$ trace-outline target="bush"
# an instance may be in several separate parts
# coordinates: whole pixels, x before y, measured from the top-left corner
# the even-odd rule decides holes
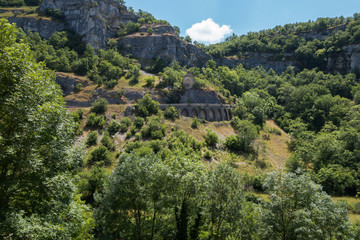
[[[213,155],[213,153],[207,149],[205,149],[204,156],[203,154],[204,158],[209,159],[211,159]]]
[[[83,86],[81,83],[79,83],[74,87],[74,91],[75,93],[80,92]]]
[[[98,136],[97,132],[93,131],[89,133],[86,143],[87,146],[90,146],[97,145]]]
[[[98,147],[93,149],[90,154],[88,161],[89,164],[100,163],[100,165],[103,165],[110,166],[112,162],[110,157],[108,149],[104,146],[100,146]]]
[[[120,128],[120,123],[115,120],[112,120],[107,129],[107,130],[111,136],[116,134],[116,132],[118,132]]]
[[[217,142],[218,144],[219,139],[218,135],[214,132],[210,130],[208,130],[206,135],[205,137],[205,141],[207,145],[207,146],[212,147],[216,147]]]
[[[118,84],[118,80],[113,79],[105,82],[105,86],[110,89],[112,89]]]
[[[160,118],[156,117],[153,117],[141,131],[143,138],[161,139],[164,137],[166,128],[166,125],[162,124]]]
[[[97,113],[98,114],[102,114],[106,112],[108,104],[108,101],[104,98],[99,98],[101,99],[97,99],[96,101],[92,103],[91,112]]]
[[[133,124],[134,124],[135,128],[140,129],[141,129],[144,124],[144,118],[140,117],[135,117]]]
[[[123,118],[122,119],[120,125],[120,131],[122,132],[126,132],[131,125],[131,120],[129,118],[125,117]]]
[[[135,106],[135,110],[137,115],[141,117],[145,117],[149,116],[153,114],[157,114],[159,110],[159,103],[152,99],[150,95],[148,94],[146,94],[142,99],[138,101],[138,102]]]
[[[84,110],[79,108],[79,109],[76,110],[76,114],[78,115],[79,119],[83,119],[83,116]]]
[[[174,107],[167,107],[164,112],[164,117],[167,119],[169,119],[173,121],[177,118],[179,118],[179,114],[178,110]]]
[[[129,153],[136,149],[137,149],[143,146],[143,144],[141,142],[137,141],[133,142],[129,142],[125,144],[124,149],[125,147],[125,152]]]
[[[107,131],[104,134],[104,135],[101,141],[102,145],[106,147],[108,150],[113,151],[115,150],[115,145],[113,143],[112,139]]]
[[[104,116],[100,115],[101,116],[96,116],[95,113],[90,113],[87,119],[86,127],[87,126],[91,128],[103,128],[104,124],[105,124],[105,120]]]
[[[229,135],[231,136],[226,137],[225,143],[225,147],[229,150],[235,152],[241,151],[242,147],[241,145],[238,137],[234,135]]]
[[[154,87],[155,79],[155,77],[153,76],[149,76],[145,78],[146,86],[151,88]]]
[[[198,117],[195,117],[192,122],[191,125],[192,128],[197,129],[198,128],[200,124],[197,118]]]

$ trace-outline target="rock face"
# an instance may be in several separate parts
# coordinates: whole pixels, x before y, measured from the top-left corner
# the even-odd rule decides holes
[[[9,17],[9,21],[13,23],[16,23],[17,26],[22,28],[25,32],[30,31],[34,32],[38,32],[41,37],[46,39],[50,37],[53,33],[64,30],[66,28],[65,27],[64,23],[42,19],[38,20],[31,18]]]
[[[147,33],[142,32],[126,36],[119,40],[118,45],[124,55],[129,54],[140,59],[154,60],[159,57],[168,64],[176,60],[182,65],[191,66],[203,67],[210,58],[212,57],[202,50],[182,40],[173,33],[174,31],[171,26],[154,26],[154,33],[150,35]],[[157,31],[158,29],[162,30]]]
[[[110,37],[114,37],[116,28],[119,24],[121,22],[127,23],[137,21],[138,16],[128,11],[125,6],[123,6],[118,2],[114,0],[101,0],[97,1],[93,0],[43,0],[41,7],[42,12],[43,11],[48,8],[53,9],[60,9],[63,13],[65,17],[66,27],[83,37],[84,42],[89,44],[96,49],[104,48],[106,45],[106,40]]]
[[[258,66],[262,66],[266,70],[272,69],[279,74],[285,70],[288,66],[292,66],[297,68],[298,64],[297,62],[293,60],[293,54],[286,54],[282,59],[278,60],[274,54],[258,52],[250,52],[247,56],[240,59],[236,58],[226,58],[216,59],[217,64],[220,65],[232,67],[236,67],[238,64],[242,64],[247,67],[253,68]]]
[[[342,51],[337,55],[329,58],[328,61],[327,68],[329,69],[333,69],[334,72],[338,72],[345,73],[353,71],[357,71],[360,70],[360,44],[354,44],[352,45],[346,46],[341,49]]]
[[[191,90],[186,90],[184,94],[180,97],[180,99],[179,103],[186,103],[191,104],[195,103],[208,104],[220,104],[222,103],[219,98],[216,92],[215,91],[198,89],[189,89]]]

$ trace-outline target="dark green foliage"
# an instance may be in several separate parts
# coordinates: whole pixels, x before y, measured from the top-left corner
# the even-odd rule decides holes
[[[103,115],[98,115],[98,117],[95,113],[91,113],[87,118],[86,126],[92,128],[98,128],[100,129],[104,127],[105,123],[105,119]]]
[[[110,124],[108,125],[107,130],[111,136],[115,135],[115,133],[117,133],[120,129],[120,123],[115,120],[112,120]]]
[[[320,186],[311,181],[310,177],[306,175],[290,173],[271,173],[265,181],[264,186],[269,194],[269,201],[264,201],[264,208],[261,214],[261,220],[265,227],[261,234],[263,239],[329,239],[333,238],[338,239],[342,239],[351,238],[351,234],[347,211],[345,204],[341,202],[335,203],[326,193],[322,191]]]
[[[144,118],[140,117],[135,117],[133,123],[134,127],[138,129],[141,129],[144,124]]]
[[[162,139],[165,135],[166,125],[162,123],[162,120],[158,117],[151,117],[153,118],[148,119],[148,121],[141,131],[142,137],[145,138],[158,139]]]
[[[126,77],[130,79],[130,85],[135,85],[139,82],[140,76],[140,68],[136,65],[132,65],[130,68],[129,72],[127,73]]]
[[[113,151],[115,150],[115,144],[113,142],[112,138],[110,136],[108,131],[106,131],[103,136],[101,140],[101,144],[107,148],[108,150]]]
[[[225,143],[226,148],[227,148],[232,151],[237,152],[249,152],[253,149],[251,145],[256,138],[258,137],[258,133],[256,128],[252,123],[247,120],[240,120],[239,118],[235,117],[232,120],[232,124],[237,133],[236,137],[232,135],[227,137]]]
[[[79,174],[80,178],[77,183],[79,193],[81,194],[81,200],[85,201],[88,204],[90,204],[95,207],[94,200],[94,193],[101,194],[103,190],[103,186],[108,175],[108,174],[104,168],[102,167],[97,166],[93,166],[88,172],[83,172]]]
[[[197,118],[198,117],[194,117],[193,121],[192,119],[191,127],[195,129],[197,129],[199,127],[200,123]]]
[[[167,107],[164,111],[164,117],[173,121],[178,118],[179,118],[179,114],[178,110],[174,107]]]
[[[0,6],[3,7],[18,7],[26,5],[27,6],[39,6],[41,2],[41,0],[0,0]]]
[[[89,146],[97,145],[98,137],[98,135],[96,131],[91,131],[88,136],[88,137],[86,141],[86,145]]]
[[[5,7],[14,7],[23,6],[25,4],[24,0],[0,0],[0,6]]]
[[[0,148],[0,238],[25,239],[65,239],[90,238],[90,232],[92,228],[91,218],[87,214],[88,208],[76,199],[73,181],[73,175],[82,164],[82,150],[73,148],[75,125],[65,106],[60,88],[54,81],[55,77],[53,73],[44,69],[43,65],[35,62],[28,45],[19,39],[18,30],[3,17],[0,22]]]
[[[92,103],[91,112],[98,114],[104,114],[107,110],[108,104],[109,104],[107,100],[105,98],[102,98],[98,99],[94,102]]]
[[[96,163],[96,164],[108,166],[111,165],[112,161],[110,157],[108,149],[104,146],[100,146],[95,148],[90,152],[90,155],[88,159],[88,164],[90,164],[91,165]]]
[[[74,92],[77,93],[81,91],[82,87],[83,87],[81,83],[78,83],[74,88]]]
[[[214,132],[210,130],[208,130],[207,133],[204,138],[205,142],[208,145],[206,146],[212,147],[216,147],[216,145],[219,141],[219,139],[218,135]]]
[[[122,118],[122,119],[120,123],[120,131],[122,132],[126,132],[129,128],[131,125],[131,120],[129,118],[126,117]]]
[[[141,117],[145,117],[149,116],[153,114],[157,114],[159,110],[159,103],[154,100],[152,100],[150,95],[148,94],[146,94],[142,99],[138,100],[138,102],[135,106],[135,110],[137,115]]]

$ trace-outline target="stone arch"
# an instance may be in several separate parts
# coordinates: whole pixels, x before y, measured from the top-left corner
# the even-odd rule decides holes
[[[211,121],[215,121],[216,119],[215,113],[213,109],[209,109],[208,114],[208,120]]]
[[[198,117],[198,112],[194,107],[191,112],[191,117]]]
[[[228,109],[228,115],[230,121],[232,118],[232,116],[231,109]]]
[[[223,109],[224,115],[224,119],[225,121],[229,120],[228,115],[228,113],[226,109]]]
[[[185,107],[183,110],[182,108],[181,114],[182,116],[189,117],[189,113],[187,109]]]
[[[216,121],[222,121],[223,119],[222,112],[221,111],[221,107],[220,109],[216,109],[215,111]]]
[[[197,116],[201,119],[203,119],[207,120],[207,114],[205,110],[203,109],[201,109],[199,113],[199,116]]]

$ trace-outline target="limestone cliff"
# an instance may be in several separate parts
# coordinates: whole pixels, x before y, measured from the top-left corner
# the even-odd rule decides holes
[[[37,20],[33,18],[9,17],[9,21],[13,23],[16,23],[17,26],[22,28],[25,32],[30,31],[34,32],[38,32],[41,37],[46,39],[48,38],[54,33],[58,31],[61,31],[65,29],[65,27],[64,23],[56,21],[53,21],[45,19],[41,19]]]
[[[139,17],[133,13],[127,11],[126,7],[114,0],[102,0],[98,1],[92,0],[43,0],[41,7],[42,12],[43,11],[48,8],[61,10],[65,16],[66,26],[73,31],[83,37],[84,42],[89,44],[96,49],[103,48],[105,47],[107,38],[114,36],[116,27],[122,22],[126,23],[132,21],[136,21]]]
[[[174,30],[171,26],[161,25],[143,26],[137,33],[126,36],[122,38],[118,41],[119,47],[123,54],[129,54],[139,59],[154,60],[159,57],[167,63],[171,63],[175,60],[179,62],[181,65],[201,67],[205,65],[207,60],[211,59],[211,56],[207,54],[202,50],[182,40],[177,36],[175,35]],[[151,27],[154,33],[150,34],[147,33],[147,29]]]

